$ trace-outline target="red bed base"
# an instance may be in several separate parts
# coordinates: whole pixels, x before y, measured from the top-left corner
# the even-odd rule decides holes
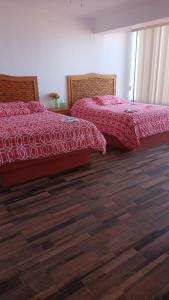
[[[155,146],[162,144],[169,143],[169,132],[166,132],[162,133],[147,137],[141,139],[140,141],[140,145],[138,149],[144,149]],[[104,136],[107,142],[107,144],[111,145],[114,147],[129,151],[123,144],[121,141],[120,141],[114,136],[106,134],[104,134]]]
[[[90,150],[85,150],[81,151],[77,151],[66,154],[55,156],[57,157],[41,159],[39,160],[25,161],[13,163],[0,167],[0,182],[1,186],[8,187],[36,179],[41,177],[59,173],[69,169],[71,169],[88,164],[89,164],[91,159],[91,155]]]

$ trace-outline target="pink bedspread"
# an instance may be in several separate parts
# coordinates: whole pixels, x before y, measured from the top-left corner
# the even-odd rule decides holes
[[[44,158],[83,149],[93,149],[105,153],[106,143],[104,138],[94,125],[89,122],[82,120],[77,121],[79,122],[67,123],[63,121],[68,117],[50,112],[39,112],[41,113],[36,113],[24,115],[20,115],[0,118],[0,167],[2,165],[20,160],[28,160]]]
[[[135,103],[131,103],[127,101],[123,104],[105,105],[98,105],[94,100],[90,99],[85,100],[81,99],[76,101],[71,110],[72,116],[83,118],[94,123],[101,132],[117,137],[124,145],[126,147],[131,150],[134,150],[138,148],[140,144],[140,139],[157,134],[164,132],[169,131],[169,107],[165,106],[154,105]],[[135,110],[135,112],[130,112],[124,111],[128,109]]]

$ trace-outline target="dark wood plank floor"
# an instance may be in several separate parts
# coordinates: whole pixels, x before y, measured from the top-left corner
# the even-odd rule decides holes
[[[95,153],[91,167],[85,168],[49,178],[45,178],[10,189],[0,189],[0,300],[23,300],[27,299],[36,300],[68,299],[87,300],[111,300],[116,299],[120,300],[131,299],[135,300],[154,299],[169,299],[169,146],[165,145],[159,147],[135,153],[121,153],[113,150],[103,157]]]

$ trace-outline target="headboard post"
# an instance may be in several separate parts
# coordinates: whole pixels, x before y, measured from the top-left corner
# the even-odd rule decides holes
[[[37,77],[35,76],[18,76],[0,75],[0,102],[10,102],[21,101],[25,102],[34,101],[39,101],[39,97],[38,86]]]
[[[69,107],[71,108],[75,101],[80,98],[85,98],[94,96],[99,95],[116,95],[116,75],[111,75],[92,73],[88,73],[90,74],[68,76],[67,78],[68,94],[68,99]]]

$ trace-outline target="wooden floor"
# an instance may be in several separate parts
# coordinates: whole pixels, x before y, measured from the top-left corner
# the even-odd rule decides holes
[[[60,176],[45,178],[7,190],[0,188],[0,300],[23,300],[28,299],[35,300],[55,300],[59,299],[96,300],[131,299],[135,300],[158,299],[169,300],[169,146],[165,145],[156,148],[134,153],[123,153],[112,151],[105,156],[95,154],[91,167],[66,173]]]

